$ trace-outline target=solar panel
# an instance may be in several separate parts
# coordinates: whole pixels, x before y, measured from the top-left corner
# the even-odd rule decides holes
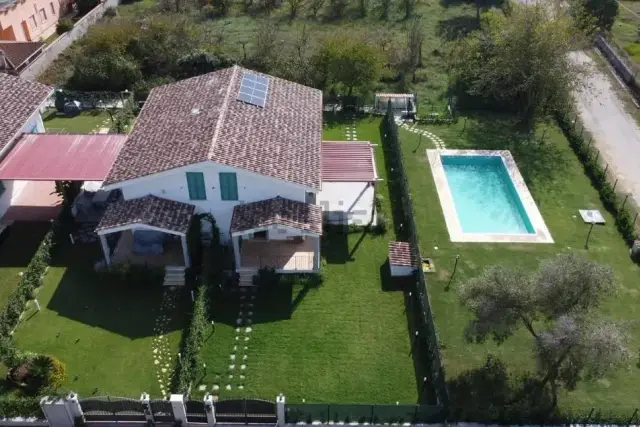
[[[248,72],[244,72],[239,93],[237,99],[239,101],[254,105],[261,107],[265,106],[267,98],[269,78]]]

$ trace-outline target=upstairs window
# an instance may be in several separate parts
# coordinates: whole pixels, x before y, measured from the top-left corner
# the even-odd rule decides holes
[[[205,187],[204,176],[202,172],[187,172],[186,175],[187,181],[190,200],[206,200],[206,191]]]
[[[236,173],[220,173],[219,176],[220,182],[221,200],[226,201],[238,201],[237,178]]]

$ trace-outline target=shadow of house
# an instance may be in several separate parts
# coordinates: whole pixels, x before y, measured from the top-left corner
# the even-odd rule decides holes
[[[0,238],[0,267],[26,267],[32,259],[44,237],[51,227],[50,223],[46,222],[16,222],[6,229]]]

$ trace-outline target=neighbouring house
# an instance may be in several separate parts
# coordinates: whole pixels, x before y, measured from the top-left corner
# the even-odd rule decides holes
[[[45,42],[27,42],[5,41],[0,41],[0,72],[18,75],[25,67],[39,56],[45,46]]]
[[[323,141],[322,91],[234,66],[230,68],[154,88],[137,117],[130,135],[20,135],[11,152],[0,163],[0,179],[95,181],[102,192],[116,194],[118,198],[103,198],[105,207],[95,227],[103,251],[105,263],[142,262],[165,266],[169,284],[179,284],[177,279],[191,263],[187,247],[187,234],[193,214],[210,213],[215,218],[223,242],[232,246],[236,268],[242,284],[249,284],[254,274],[262,267],[271,267],[280,272],[317,272],[320,266],[320,243],[324,222],[367,225],[375,222],[375,184],[378,180],[374,155],[375,145],[365,142]]]
[[[68,13],[72,2],[68,0],[0,0],[0,41],[18,41],[23,42],[44,40],[56,33],[56,25],[60,17]]]
[[[41,84],[27,81],[0,72],[0,161],[4,160],[7,155],[14,147],[23,134],[37,133],[44,132],[44,125],[40,112],[45,102],[52,93],[53,89]],[[28,185],[28,180],[0,180],[0,218],[4,218],[11,205],[14,205]],[[3,220],[0,224],[0,229],[4,229],[7,225]]]

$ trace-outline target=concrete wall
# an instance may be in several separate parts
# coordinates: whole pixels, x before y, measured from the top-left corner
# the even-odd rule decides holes
[[[294,184],[211,162],[205,162],[174,169],[166,172],[113,185],[112,188],[121,188],[124,198],[128,200],[142,197],[149,194],[168,199],[192,204],[197,207],[197,212],[208,212],[213,215],[221,232],[224,241],[228,241],[230,224],[234,206],[245,203],[263,200],[279,196],[293,200],[305,202],[306,192],[311,190]],[[233,172],[237,173],[238,195],[238,201],[225,201],[221,200],[219,172]],[[190,200],[185,172],[203,172],[204,176],[207,200]]]
[[[322,191],[318,192],[317,203],[321,205],[324,213],[325,221],[331,223],[345,223],[357,225],[366,225],[370,223],[374,210],[374,204],[375,188],[373,184],[362,182],[322,182]]]
[[[36,80],[38,76],[46,70],[68,46],[85,35],[91,25],[95,23],[103,16],[106,9],[113,7],[118,7],[120,0],[105,0],[77,22],[71,30],[59,37],[42,51],[42,54],[24,69],[20,74],[21,77],[28,80]]]

